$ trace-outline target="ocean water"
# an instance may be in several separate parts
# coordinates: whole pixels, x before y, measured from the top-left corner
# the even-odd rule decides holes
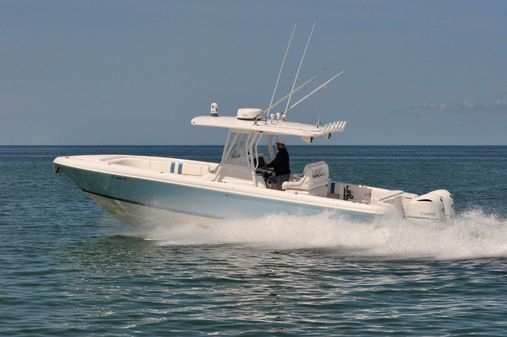
[[[100,209],[66,177],[52,173],[52,160],[59,155],[114,153],[171,156],[193,159],[218,161],[221,149],[215,146],[142,146],[24,147],[0,147],[0,336],[310,336],[459,335],[504,336],[507,332],[507,146],[470,147],[380,146],[289,146],[293,171],[301,171],[305,163],[326,159],[335,180],[423,193],[444,187],[453,193],[458,215],[454,224],[415,225],[402,221],[384,220],[367,224],[330,221],[325,214],[309,217],[266,215],[250,220],[229,220],[214,228],[179,225],[171,229],[160,227],[142,230],[121,222]]]

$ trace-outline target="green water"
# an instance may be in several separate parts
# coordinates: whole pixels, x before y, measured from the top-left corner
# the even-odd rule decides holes
[[[454,194],[458,218],[454,224],[419,226],[404,222],[381,221],[374,224],[336,223],[324,216],[302,217],[282,215],[270,215],[250,220],[227,221],[217,228],[182,226],[170,229],[162,227],[144,231],[120,222],[103,211],[89,199],[65,176],[52,174],[51,163],[55,156],[92,153],[125,153],[168,156],[217,161],[220,156],[220,147],[166,146],[112,147],[0,147],[0,336],[222,336],[461,335],[471,334],[504,336],[507,326],[507,147],[325,147],[289,146],[293,171],[302,170],[304,164],[324,158],[329,163],[332,179],[421,193],[444,187]]]

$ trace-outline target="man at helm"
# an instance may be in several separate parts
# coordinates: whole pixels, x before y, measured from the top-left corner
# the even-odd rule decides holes
[[[289,155],[283,140],[277,140],[276,143],[277,149],[278,151],[276,156],[273,161],[270,162],[267,166],[273,168],[275,173],[275,178],[276,188],[280,190],[282,186],[283,182],[288,181],[290,177],[290,172]]]

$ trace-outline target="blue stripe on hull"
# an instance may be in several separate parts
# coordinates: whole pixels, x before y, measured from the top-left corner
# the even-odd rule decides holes
[[[100,196],[132,203],[183,213],[192,214],[204,217],[217,218],[255,217],[267,214],[279,213],[309,215],[319,214],[325,211],[331,211],[332,216],[345,216],[363,221],[373,219],[374,215],[300,204],[279,200],[274,201],[259,197],[239,195],[228,192],[209,190],[163,182],[126,177],[68,167],[62,167],[64,173],[76,183],[83,190]]]

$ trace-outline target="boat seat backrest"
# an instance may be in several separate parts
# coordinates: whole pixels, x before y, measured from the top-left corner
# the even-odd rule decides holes
[[[310,163],[312,164],[307,164],[304,169],[304,176],[311,177],[312,180],[320,180],[324,181],[325,179],[326,183],[329,176],[329,169],[327,164],[323,161],[318,161],[320,162]]]
[[[327,164],[323,161],[307,164],[304,169],[304,173],[302,177],[293,181],[287,181],[282,184],[282,190],[294,190],[307,191],[311,194],[318,194],[327,193],[327,189],[326,187],[329,183],[329,169]],[[320,192],[322,189],[322,193]]]

